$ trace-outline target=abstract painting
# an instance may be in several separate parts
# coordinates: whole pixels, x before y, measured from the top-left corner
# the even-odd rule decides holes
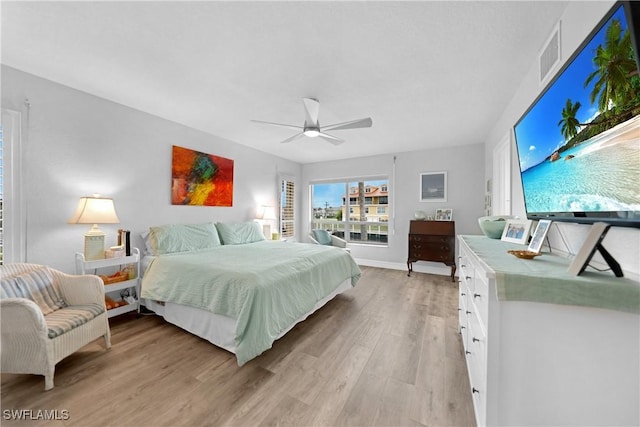
[[[172,150],[172,182],[171,197],[173,205],[223,206],[232,207],[233,197],[233,180],[234,160],[173,145]]]

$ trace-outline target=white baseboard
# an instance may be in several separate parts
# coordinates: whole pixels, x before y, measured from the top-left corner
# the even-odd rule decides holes
[[[423,262],[413,263],[413,271],[415,272],[433,274],[447,276],[451,276],[451,271],[450,267],[443,265],[439,266],[437,263]],[[406,263],[381,261],[355,258],[354,259],[358,265],[397,270],[401,270],[408,271]]]

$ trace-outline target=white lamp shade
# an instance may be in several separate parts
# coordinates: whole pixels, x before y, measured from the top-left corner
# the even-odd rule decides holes
[[[271,206],[265,206],[264,209],[263,219],[268,220],[274,220],[276,219],[275,208]]]
[[[274,220],[276,219],[275,208],[271,206],[260,206],[257,211],[257,219],[266,220]]]
[[[93,196],[95,197],[81,197],[76,211],[68,223],[73,224],[114,224],[120,222],[115,211],[113,199],[109,198],[103,198]]]

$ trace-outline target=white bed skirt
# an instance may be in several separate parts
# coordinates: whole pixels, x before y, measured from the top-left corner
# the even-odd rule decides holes
[[[148,309],[163,317],[167,321],[224,349],[235,354],[235,340],[236,320],[226,316],[212,313],[206,310],[168,302],[164,304],[149,300],[143,300],[142,304]],[[343,282],[331,293],[317,303],[312,310],[299,318],[277,337],[282,337],[298,323],[304,320],[336,296],[352,288],[350,277]]]

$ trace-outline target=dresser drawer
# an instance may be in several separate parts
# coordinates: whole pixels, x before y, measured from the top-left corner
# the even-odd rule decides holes
[[[488,327],[488,315],[489,297],[487,284],[483,281],[481,276],[478,275],[474,281],[474,290],[469,293],[468,304],[473,306],[473,310],[477,315],[480,323],[484,331],[487,331]]]
[[[409,256],[410,259],[419,260],[441,262],[448,262],[452,261],[452,256],[448,253],[443,252],[436,250],[428,248],[424,248],[420,249],[415,249],[410,251]]]
[[[459,332],[460,332],[464,349],[467,349],[468,323],[469,311],[467,303],[467,297],[468,292],[466,288],[462,282],[459,291],[459,305],[458,309],[459,317]]]
[[[454,237],[448,236],[426,235],[409,235],[409,242],[415,242],[438,243],[444,243],[450,245],[455,243]]]

